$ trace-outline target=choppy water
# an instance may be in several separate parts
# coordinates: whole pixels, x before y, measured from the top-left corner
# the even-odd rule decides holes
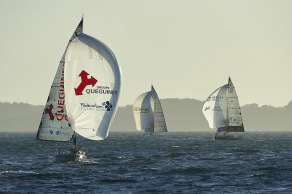
[[[166,135],[150,137],[144,137],[139,133],[111,133],[105,141],[92,141],[82,140],[81,144],[89,149],[88,161],[80,163],[54,163],[54,149],[63,143],[45,142],[35,140],[35,134],[29,133],[2,133],[0,135],[1,156],[0,161],[0,193],[137,193],[292,193],[292,132],[280,133],[245,133],[243,141],[214,141],[212,133],[170,133]]]

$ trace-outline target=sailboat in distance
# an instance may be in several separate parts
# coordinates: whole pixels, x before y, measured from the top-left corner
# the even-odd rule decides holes
[[[55,156],[57,161],[74,161],[82,159],[86,157],[86,151],[76,147],[76,133],[88,139],[95,140],[102,140],[108,136],[109,129],[117,110],[121,87],[121,71],[113,52],[102,42],[94,38],[83,33],[83,17],[80,22],[69,41],[61,60],[49,94],[37,134],[37,139],[41,140],[56,141],[74,141],[74,148],[62,150],[59,149]]]
[[[133,107],[133,112],[136,125],[136,129],[139,131],[144,131],[144,135],[152,135],[153,133],[162,132],[167,132],[167,128],[164,115],[160,101],[158,96],[153,86],[151,86],[151,91],[149,91],[138,96],[135,101]]]
[[[237,94],[234,85],[229,77],[228,84],[222,86],[215,90],[207,99],[204,104],[202,109],[203,113],[209,124],[210,128],[218,129],[215,136],[215,140],[238,140],[242,139],[242,136],[237,134],[239,132],[244,132],[244,128],[242,116]]]

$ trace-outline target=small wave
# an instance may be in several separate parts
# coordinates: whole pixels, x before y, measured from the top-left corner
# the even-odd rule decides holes
[[[80,161],[78,162],[85,165],[95,165],[99,164],[99,162],[94,160],[87,160],[89,159]]]
[[[101,182],[108,183],[133,183],[138,182],[138,181],[131,179],[113,179],[107,178],[109,179],[104,179],[100,180]]]
[[[177,148],[181,146],[178,146],[174,145],[176,146],[172,146],[170,147]]]
[[[185,167],[187,168],[183,168],[173,169],[169,171],[165,172],[165,174],[190,174],[202,172],[206,172],[208,171],[204,168],[194,167]]]
[[[267,174],[263,173],[255,173],[257,174],[252,174],[251,177],[258,177],[267,176]]]
[[[0,172],[0,174],[39,174],[39,173],[32,171],[25,171],[21,170],[15,171],[11,170],[8,170]]]
[[[236,152],[245,153],[256,153],[261,151],[257,149],[256,149],[235,149]]]

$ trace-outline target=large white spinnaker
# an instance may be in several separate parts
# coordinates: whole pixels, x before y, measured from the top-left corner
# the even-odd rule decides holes
[[[154,108],[154,102],[152,97],[152,93],[153,92],[149,91],[138,96],[135,101],[133,105],[133,110],[134,118],[136,125],[136,129],[139,131],[148,131],[146,130],[153,132],[154,122],[154,118],[153,120],[154,114],[153,112]]]
[[[82,33],[83,29],[83,18],[75,30],[68,43],[65,50],[60,62],[50,90],[49,94],[42,116],[40,124],[38,130],[37,135],[37,139],[41,140],[56,141],[67,141],[71,139],[74,135],[74,131],[70,127],[67,120],[67,113],[65,105],[64,79],[64,60],[65,56],[68,46],[73,39],[78,35]]]
[[[226,94],[228,87],[227,83],[226,85],[222,86],[214,91],[206,100],[204,104],[202,109],[203,113],[209,124],[209,127],[215,129],[219,128],[224,127],[226,126],[227,112],[227,98]]]
[[[80,34],[72,40],[67,50],[65,57],[65,100],[69,122],[73,130],[85,138],[93,140],[102,140],[108,136],[109,128],[117,110],[118,106],[118,101],[121,90],[121,71],[113,52],[102,42],[92,37],[85,34]]]

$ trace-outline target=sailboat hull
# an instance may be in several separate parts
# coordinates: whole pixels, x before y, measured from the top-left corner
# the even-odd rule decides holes
[[[83,150],[74,150],[76,149],[68,150],[63,150],[63,151],[59,149],[58,149],[56,154],[55,156],[55,160],[58,162],[66,162],[73,161],[73,162],[77,161],[81,161],[87,158],[87,152]]]
[[[242,140],[242,136],[241,135],[237,135],[233,134],[235,135],[228,133],[224,133],[226,132],[220,133],[221,132],[217,133],[216,132],[215,139],[216,140]]]

